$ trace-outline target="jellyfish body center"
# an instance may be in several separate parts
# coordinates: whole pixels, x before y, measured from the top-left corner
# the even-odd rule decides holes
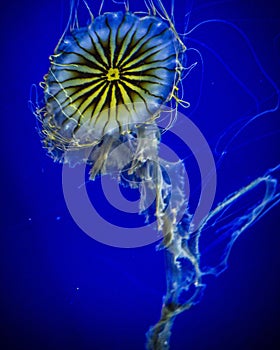
[[[119,80],[120,78],[120,73],[118,68],[110,68],[108,73],[107,76],[108,81],[110,81]]]

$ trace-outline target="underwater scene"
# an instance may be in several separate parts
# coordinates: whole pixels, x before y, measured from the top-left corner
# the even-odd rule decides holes
[[[275,0],[223,0],[61,0],[21,2],[6,2],[1,5],[2,61],[2,157],[1,258],[0,349],[165,350],[280,349],[280,308],[279,207],[280,197],[280,8]]]

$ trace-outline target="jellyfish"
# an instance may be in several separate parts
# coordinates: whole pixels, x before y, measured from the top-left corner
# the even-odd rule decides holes
[[[135,133],[137,138],[145,137],[160,114],[161,106],[176,96],[177,85],[180,80],[181,68],[179,56],[185,49],[175,30],[171,25],[171,20],[167,17],[165,21],[154,14],[140,17],[128,11],[124,12],[109,12],[94,18],[91,12],[91,23],[86,27],[80,28],[71,18],[75,11],[75,2],[72,2],[71,14],[67,29],[57,46],[54,53],[50,58],[51,66],[42,83],[45,97],[45,107],[38,112],[42,127],[43,141],[49,153],[56,161],[72,163],[83,160],[82,154],[90,148],[96,149],[92,152],[93,164],[90,175],[93,180],[98,172],[105,173],[108,166],[106,158],[114,144],[122,137],[126,138]],[[139,156],[134,160],[140,162]],[[139,144],[139,153],[141,148]]]
[[[80,25],[78,12],[81,5],[78,1],[72,0],[69,19],[65,30],[50,58],[50,67],[41,84],[43,91],[43,102],[35,108],[34,113],[39,121],[42,144],[48,154],[54,161],[74,167],[81,163],[90,166],[89,179],[93,180],[108,173],[122,185],[138,189],[140,193],[139,213],[145,216],[147,221],[155,220],[155,232],[161,233],[158,247],[165,252],[167,289],[164,297],[159,321],[147,331],[146,348],[152,350],[168,349],[173,325],[177,316],[200,301],[205,288],[204,277],[210,274],[217,275],[226,269],[228,257],[234,242],[243,231],[258,220],[273,207],[279,203],[278,165],[240,189],[227,196],[215,209],[209,209],[199,217],[190,211],[185,190],[184,161],[173,162],[163,159],[159,152],[162,136],[180,122],[179,108],[186,109],[190,106],[184,98],[182,82],[196,66],[196,62],[186,67],[186,57],[189,51],[184,41],[188,33],[178,34],[174,19],[174,1],[171,2],[171,14],[167,11],[161,0],[144,1],[145,11],[131,11],[129,1],[109,3],[109,11],[104,10],[104,0],[97,11],[93,11],[89,3],[84,0],[83,5],[88,13],[89,20],[87,25]],[[211,169],[206,183],[216,184],[215,167],[210,156]],[[110,11],[110,4],[119,7],[116,11]]]

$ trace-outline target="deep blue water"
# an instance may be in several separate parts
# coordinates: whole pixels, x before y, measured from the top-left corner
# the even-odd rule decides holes
[[[163,252],[155,252],[155,244],[141,248],[123,249],[107,246],[93,240],[79,229],[68,212],[63,195],[61,181],[61,165],[53,163],[42,148],[36,129],[36,121],[28,106],[31,84],[40,82],[48,69],[48,57],[52,52],[64,29],[69,9],[67,0],[29,1],[4,3],[1,10],[1,109],[2,191],[0,260],[1,264],[0,349],[75,349],[114,350],[143,349],[147,328],[158,320],[163,296],[165,292],[165,277]],[[213,151],[218,144],[216,158],[228,144],[227,155],[218,167],[217,202],[277,164],[280,158],[279,148],[280,110],[257,119],[229,144],[233,133],[229,126],[245,117],[255,117],[258,106],[261,111],[274,107],[276,103],[275,90],[257,65],[249,49],[250,44],[268,75],[280,86],[280,12],[274,0],[254,1],[194,1],[192,6],[186,0],[175,2],[175,18],[181,31],[183,30],[183,9],[192,8],[189,29],[204,20],[219,19],[232,22],[246,34],[248,43],[228,25],[208,23],[191,33],[188,45],[199,50],[203,56],[204,70],[200,64],[184,81],[185,99],[191,102],[191,107],[185,112],[202,131]],[[210,278],[202,303],[179,317],[175,323],[171,344],[172,350],[251,349],[279,349],[280,308],[279,207],[274,209],[241,236],[233,247],[227,271],[217,278]],[[190,50],[188,63],[200,57]],[[227,135],[218,143],[220,136],[226,129]]]

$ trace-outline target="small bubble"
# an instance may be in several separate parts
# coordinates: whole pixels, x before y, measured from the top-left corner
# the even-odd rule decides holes
[[[57,221],[61,220],[61,218],[62,217],[58,216],[56,218]]]

